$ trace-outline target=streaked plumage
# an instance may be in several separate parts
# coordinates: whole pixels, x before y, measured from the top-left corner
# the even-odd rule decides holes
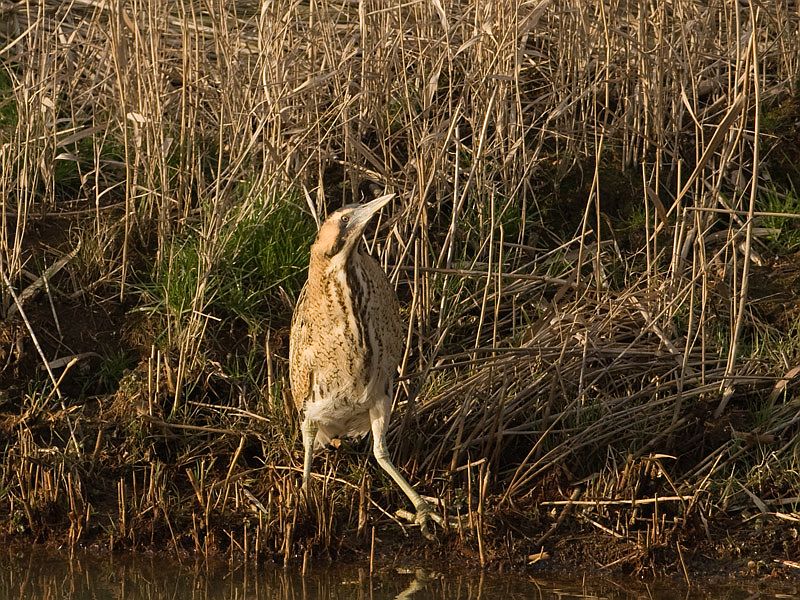
[[[418,522],[424,527],[428,518],[440,520],[391,462],[385,443],[385,435],[389,424],[395,374],[402,356],[403,331],[396,294],[379,264],[363,251],[360,241],[366,224],[393,196],[389,194],[364,205],[350,205],[336,211],[324,222],[311,249],[308,280],[302,292],[293,316],[290,340],[290,378],[295,405],[303,414],[302,434],[305,451],[303,485],[307,487],[314,448],[327,444],[331,438],[373,433],[373,450],[377,460],[416,506]]]

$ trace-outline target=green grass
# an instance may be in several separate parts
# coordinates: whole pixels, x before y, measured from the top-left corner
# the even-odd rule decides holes
[[[303,284],[308,261],[309,248],[316,231],[313,221],[304,213],[296,195],[287,195],[276,199],[262,198],[251,204],[242,203],[222,227],[214,240],[204,240],[198,232],[176,237],[163,260],[154,266],[154,278],[142,286],[149,313],[165,311],[174,318],[182,318],[193,310],[195,297],[201,284],[205,284],[205,312],[222,321],[237,319],[245,322],[251,331],[260,331],[263,321],[286,320]]]
[[[774,231],[767,234],[766,239],[774,250],[779,254],[791,253],[800,250],[800,219],[796,218],[776,216],[769,216],[758,219],[760,225]],[[792,215],[800,215],[800,196],[793,188],[782,193],[774,189],[758,198],[758,210],[765,212],[780,213]]]
[[[54,161],[53,172],[53,184],[57,195],[70,199],[74,198],[84,184],[84,180],[92,174],[96,162],[103,164],[113,161],[121,164],[125,159],[124,146],[119,141],[109,138],[105,139],[86,137],[59,149],[57,154],[62,157]],[[111,169],[106,166],[101,169],[101,173]]]
[[[94,374],[93,378],[93,382],[97,387],[100,393],[112,393],[116,391],[126,371],[136,366],[137,358],[133,355],[120,348],[114,348],[108,350],[102,357],[100,366]]]
[[[218,273],[217,303],[223,311],[251,323],[270,313],[280,289],[293,302],[297,297],[304,282],[308,263],[309,249],[316,232],[313,221],[300,209],[300,197],[292,195],[278,199],[271,205],[266,203],[256,206],[240,221],[234,224],[222,235],[228,239]]]

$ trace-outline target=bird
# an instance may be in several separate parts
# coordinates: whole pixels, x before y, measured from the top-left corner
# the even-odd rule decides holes
[[[372,450],[377,462],[414,505],[416,513],[413,518],[427,538],[429,520],[441,524],[441,518],[419,494],[392,462],[386,443],[386,435],[390,421],[395,376],[402,356],[404,339],[399,303],[394,289],[379,263],[365,252],[361,239],[367,224],[396,194],[387,194],[363,204],[349,204],[331,213],[321,226],[311,247],[307,280],[301,292],[292,317],[289,346],[290,382],[293,402],[302,415],[301,431],[304,450],[302,489],[307,491],[314,449],[328,445],[332,438],[364,436],[371,431],[373,437]]]

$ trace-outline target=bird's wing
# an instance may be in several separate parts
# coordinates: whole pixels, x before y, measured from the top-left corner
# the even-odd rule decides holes
[[[393,363],[392,372],[401,358],[405,339],[403,326],[400,314],[400,307],[395,290],[379,263],[369,255],[364,255],[362,264],[366,272],[366,278],[372,287],[372,293],[374,306],[378,307],[378,316],[382,326],[379,330],[381,340],[388,353],[387,358],[389,363]]]
[[[298,410],[302,410],[306,400],[310,397],[312,384],[312,366],[306,354],[301,349],[308,347],[310,339],[309,326],[305,317],[306,290],[308,286],[304,286],[299,297],[292,319],[289,348],[290,374],[291,391],[294,403]]]

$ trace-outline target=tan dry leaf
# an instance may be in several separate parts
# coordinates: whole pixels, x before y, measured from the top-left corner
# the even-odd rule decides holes
[[[777,381],[769,397],[769,404],[772,405],[783,392],[791,381],[800,375],[800,365],[798,365],[786,372],[784,376]]]

